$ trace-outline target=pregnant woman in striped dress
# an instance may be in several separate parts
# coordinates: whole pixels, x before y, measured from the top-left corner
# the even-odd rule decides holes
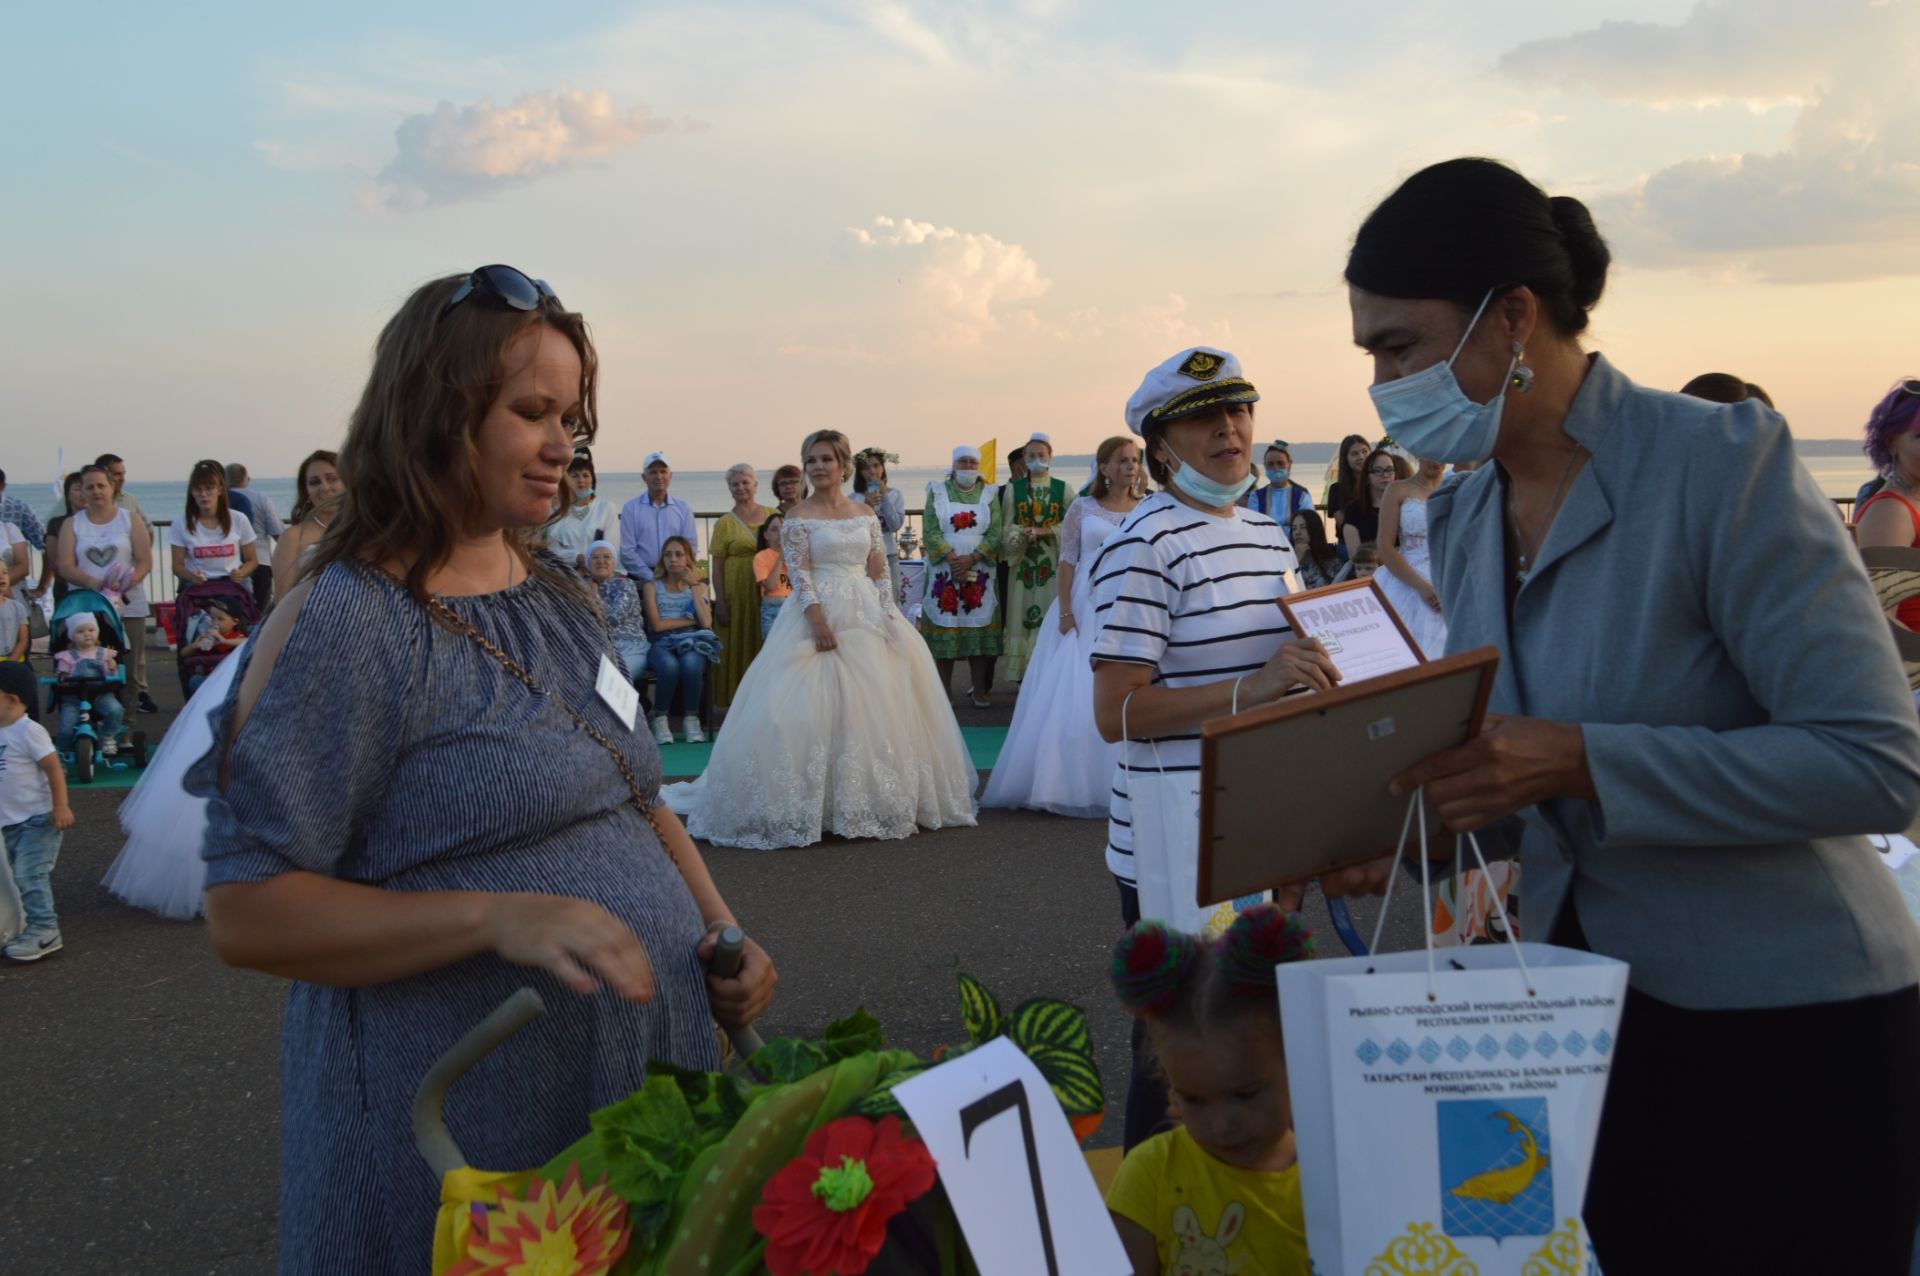
[[[739,978],[719,981],[703,971],[716,924],[732,917],[682,826],[656,800],[661,765],[651,738],[596,694],[596,675],[614,657],[603,616],[571,570],[526,546],[569,494],[563,479],[575,442],[594,438],[594,354],[582,319],[521,272],[497,266],[423,285],[388,325],[338,464],[349,488],[312,570],[248,646],[235,694],[212,716],[213,748],[189,772],[188,790],[207,799],[208,934],[224,961],[292,979],[283,1028],[280,1271],[287,1273],[427,1271],[440,1186],[409,1138],[410,1095],[437,1056],[521,984],[539,990],[547,1011],[466,1076],[448,1096],[446,1122],[475,1167],[507,1170],[539,1165],[588,1130],[588,1113],[637,1089],[649,1058],[703,1070],[717,1065],[713,1026],[748,1023],[768,1005],[775,976],[766,954],[751,946]]]

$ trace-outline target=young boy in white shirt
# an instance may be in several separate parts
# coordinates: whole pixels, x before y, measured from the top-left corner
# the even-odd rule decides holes
[[[0,949],[10,959],[20,962],[36,961],[62,948],[50,880],[65,830],[74,824],[60,760],[50,737],[31,712],[40,691],[29,664],[0,662],[0,836],[4,841],[8,866],[23,906],[26,929]]]

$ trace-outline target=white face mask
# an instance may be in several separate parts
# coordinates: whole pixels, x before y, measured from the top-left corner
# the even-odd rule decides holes
[[[1026,464],[1030,475],[1043,475],[1050,471],[1050,460],[1042,459],[1029,459]]]
[[[952,477],[956,485],[963,490],[971,489],[980,479],[980,473],[976,470],[955,470]]]
[[[1181,459],[1168,443],[1167,450],[1180,465],[1170,476],[1172,485],[1206,508],[1220,509],[1235,505],[1257,482],[1250,470],[1240,481],[1231,485],[1221,484],[1209,478]]]
[[[1497,442],[1506,388],[1514,382],[1514,373],[1519,361],[1519,346],[1502,381],[1501,390],[1486,404],[1476,404],[1466,397],[1451,369],[1490,302],[1493,292],[1488,290],[1451,357],[1408,377],[1370,387],[1369,392],[1387,436],[1417,457],[1448,462],[1480,462],[1491,457]]]

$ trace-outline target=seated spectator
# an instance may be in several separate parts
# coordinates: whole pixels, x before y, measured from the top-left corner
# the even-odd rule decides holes
[[[620,656],[629,677],[637,684],[645,677],[649,650],[645,613],[638,587],[632,579],[618,572],[617,549],[610,540],[603,538],[590,543],[586,556],[587,574],[595,586],[605,612],[612,644]]]
[[[4,576],[10,584],[17,584],[25,580],[31,569],[31,554],[28,542],[22,529],[12,522],[0,521],[0,576]]]
[[[612,503],[596,494],[597,476],[591,456],[576,454],[568,465],[567,474],[573,493],[570,507],[544,529],[548,550],[570,568],[589,575],[586,557],[590,547],[597,542],[615,542],[620,534],[619,511]]]
[[[678,700],[686,742],[701,743],[707,741],[698,716],[705,665],[718,661],[721,643],[714,630],[707,586],[696,575],[694,548],[688,538],[673,535],[666,540],[658,563],[643,587],[645,612],[651,641],[647,662],[655,677],[655,714],[653,725],[656,739],[662,746],[675,742],[669,719]]]
[[[1326,539],[1324,523],[1318,511],[1310,507],[1294,514],[1290,522],[1290,538],[1299,566],[1302,588],[1311,589],[1334,583],[1342,573],[1343,564]]]
[[[1355,576],[1362,578],[1372,577],[1379,568],[1380,563],[1377,545],[1371,541],[1359,545],[1351,556],[1351,564]]]
[[[759,593],[759,623],[763,643],[770,632],[791,592],[784,556],[780,547],[780,537],[785,519],[776,511],[762,523],[757,536],[757,551],[753,560],[754,574]]]
[[[189,586],[220,578],[246,580],[258,566],[256,536],[248,517],[229,506],[224,465],[214,460],[203,460],[195,464],[189,477],[189,490],[183,520],[176,529],[171,548],[173,572],[178,583]]]

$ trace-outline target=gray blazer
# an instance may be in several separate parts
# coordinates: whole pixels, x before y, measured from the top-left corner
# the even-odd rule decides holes
[[[1598,801],[1554,800],[1526,810],[1506,831],[1519,837],[1526,933],[1543,941],[1570,900],[1593,950],[1630,962],[1633,987],[1686,1009],[1774,1007],[1845,1000],[1897,990],[1920,982],[1920,934],[1865,834],[1905,830],[1920,810],[1920,727],[1886,621],[1841,521],[1798,461],[1785,420],[1754,401],[1728,407],[1637,386],[1596,355],[1564,427],[1590,453],[1508,614],[1502,478],[1491,464],[1443,487],[1428,502],[1433,567],[1454,653],[1491,644],[1502,654],[1490,709],[1581,724]]]

